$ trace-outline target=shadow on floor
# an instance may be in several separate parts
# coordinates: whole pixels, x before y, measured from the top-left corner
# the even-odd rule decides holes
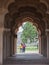
[[[9,58],[5,60],[4,63],[5,65],[8,64],[22,64],[20,65],[27,64],[38,64],[36,65],[40,64],[44,64],[49,65],[49,59],[48,59],[42,55],[40,54],[17,54],[15,55],[11,56],[13,57],[7,57]]]

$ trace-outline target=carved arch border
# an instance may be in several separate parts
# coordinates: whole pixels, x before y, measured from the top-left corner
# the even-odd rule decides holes
[[[29,2],[28,1],[28,0],[26,1],[28,2],[27,4],[25,0],[25,2],[20,1],[16,2],[17,1],[15,0],[15,2],[14,2],[10,4],[9,4],[8,8],[8,12],[5,16],[4,28],[10,28],[8,29],[12,30],[12,28],[16,28],[17,27],[18,29],[18,24],[21,24],[19,23],[21,22],[18,20],[20,17],[22,19],[24,17],[26,18],[29,17],[33,19],[34,17],[34,22],[38,25],[38,28],[42,31],[42,35],[45,31],[47,21],[46,23],[45,18],[46,16],[47,18],[46,10],[47,12],[47,7],[45,3],[43,3],[38,0],[39,1],[34,1],[34,4],[33,1]],[[19,22],[18,22],[16,22],[16,19],[19,21]],[[39,22],[35,22],[37,20]],[[21,23],[22,25],[22,20]],[[23,3],[24,3],[24,4],[23,5]],[[20,6],[19,7],[19,5],[20,5]],[[29,13],[29,14],[28,15],[28,13]],[[16,24],[16,27],[15,25]],[[23,16],[23,17],[22,17],[22,16]]]
[[[17,7],[16,3],[17,3],[18,5],[21,5],[16,2],[10,4],[8,7],[8,13],[5,16],[4,28],[6,28],[12,30],[12,32],[15,31],[15,28],[17,28],[18,29],[19,26],[21,26],[22,24],[25,21],[25,18],[26,18],[26,20],[29,20],[31,18],[31,22],[33,19],[34,23],[36,23],[38,28],[41,30],[42,34],[44,34],[45,31],[45,24],[47,23],[42,19],[46,17],[46,11],[47,11],[47,8],[46,5],[44,3],[38,2],[38,3],[33,3],[33,5],[31,4],[30,6],[29,4],[25,4],[23,5],[21,4],[22,5]],[[20,23],[21,23],[21,24]],[[20,25],[19,24],[20,24]]]

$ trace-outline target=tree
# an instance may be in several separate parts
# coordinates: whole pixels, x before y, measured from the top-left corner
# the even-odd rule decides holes
[[[30,22],[26,22],[26,23],[22,25],[23,30],[21,36],[22,41],[23,43],[27,43],[28,38],[30,41],[30,43],[34,41],[34,39],[37,37],[38,33],[37,35],[37,30],[35,26],[31,23]]]

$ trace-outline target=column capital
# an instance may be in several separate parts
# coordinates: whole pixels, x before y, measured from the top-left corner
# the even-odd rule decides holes
[[[49,33],[49,29],[46,29],[45,31],[47,36]]]
[[[0,30],[2,33],[4,28],[2,27],[1,27]]]
[[[44,30],[47,32],[49,32],[49,29]]]
[[[11,29],[5,28],[4,27],[0,28],[0,30],[1,32],[6,31],[11,31]]]

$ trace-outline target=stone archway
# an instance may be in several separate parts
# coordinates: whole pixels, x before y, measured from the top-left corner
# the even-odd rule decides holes
[[[46,39],[46,33],[45,33],[46,25],[45,25],[46,24],[45,21],[43,20],[45,15],[46,16],[46,10],[47,10],[47,8],[46,5],[44,3],[38,2],[36,3],[36,1],[34,3],[32,2],[32,4],[28,2],[28,4],[25,1],[24,6],[23,3],[20,3],[21,6],[17,6],[19,4],[19,1],[18,4],[16,5],[16,2],[9,5],[9,7],[8,7],[8,13],[5,15],[5,23],[4,23],[5,24],[4,26],[6,30],[4,31],[4,44],[5,46],[4,46],[4,59],[8,58],[10,56],[14,54],[14,38],[16,36],[15,33],[13,33],[15,30],[17,28],[18,31],[18,27],[26,20],[30,20],[33,21],[35,23],[35,26],[37,24],[38,26],[37,27],[40,29],[41,32],[41,35],[40,36],[41,36],[41,47],[43,47],[41,48],[41,54],[43,54],[44,56],[47,56],[47,45],[46,42],[47,42],[47,40],[45,40]],[[41,6],[38,8],[38,6]],[[44,7],[42,8],[42,7]],[[46,46],[46,48],[45,47]],[[8,48],[8,47],[10,47]],[[22,5],[21,4],[22,4]],[[33,5],[32,5],[33,4]],[[31,19],[32,19],[32,20]],[[34,20],[34,21],[33,20]],[[46,52],[45,52],[46,51]],[[8,52],[9,52],[9,53]],[[6,56],[5,56],[6,55]]]
[[[24,14],[20,17],[14,21],[17,21],[18,23],[15,24],[12,30],[13,30],[13,33],[17,27],[18,30],[19,26],[21,26],[22,24],[25,20],[28,20],[28,21],[30,20],[30,21],[32,21],[32,23],[34,23],[35,26],[37,24],[38,25],[37,27],[41,30],[41,35],[40,35],[40,38],[41,38],[41,35],[43,36],[44,32],[45,32],[45,28],[43,26],[45,26],[45,23],[42,23],[40,24],[40,21],[38,20],[38,18],[34,18],[33,15],[31,15],[27,13],[27,15],[26,14],[24,15]],[[40,49],[40,52],[41,54],[46,54],[44,52],[41,51],[44,50],[43,48],[42,49]],[[42,42],[42,45],[43,45],[43,42]],[[32,21],[34,19],[34,21]],[[29,18],[30,17],[30,18]],[[31,20],[32,19],[32,20]],[[45,36],[45,35],[44,35]]]
[[[38,32],[38,35],[39,39],[38,37],[39,42],[39,46],[38,53],[42,54],[41,53],[41,31],[38,24],[36,23],[37,19],[36,21],[29,17],[25,17],[27,18],[21,18],[23,19],[18,21],[20,21],[18,25],[18,29],[15,24],[14,28],[15,28],[13,32],[15,31],[15,33],[13,34],[17,35],[18,30],[19,32],[19,26],[20,28],[23,24],[24,23],[28,21],[28,23],[29,21],[31,25],[32,24],[36,27]],[[14,50],[14,54],[18,53],[16,52],[17,50],[15,49],[19,49],[15,47],[17,47],[16,44],[17,43],[16,40],[18,38],[15,37]],[[20,22],[21,22],[21,23],[20,24]],[[33,52],[33,51],[32,50],[32,52]],[[35,51],[35,53],[36,53],[36,52]]]

